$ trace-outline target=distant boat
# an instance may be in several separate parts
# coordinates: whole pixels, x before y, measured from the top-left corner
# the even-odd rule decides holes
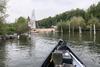
[[[58,43],[58,44],[52,51],[45,61],[43,63],[41,67],[86,67],[83,63],[72,51],[67,45],[66,42],[65,42],[62,40],[61,39]]]

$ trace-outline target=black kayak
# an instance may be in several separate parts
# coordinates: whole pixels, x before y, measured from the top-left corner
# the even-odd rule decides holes
[[[62,40],[60,40],[57,45],[51,52],[47,58],[43,63],[41,67],[86,67],[83,63],[72,51],[67,45],[67,43]]]

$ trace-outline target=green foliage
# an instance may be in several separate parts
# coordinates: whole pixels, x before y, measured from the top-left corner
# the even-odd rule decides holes
[[[0,35],[1,35],[5,34],[5,30],[4,25],[3,23],[0,23]]]
[[[19,17],[15,24],[16,32],[17,34],[21,34],[27,32],[28,31],[28,27],[26,19],[23,17]]]
[[[89,19],[88,23],[91,24],[98,24],[99,22],[99,20],[95,17],[91,17],[93,18]]]
[[[93,17],[88,20],[88,25],[92,27],[95,23],[96,27],[96,28],[100,28],[100,26],[99,19],[95,17]]]
[[[8,1],[4,0],[0,0],[0,13],[4,14],[5,12],[6,6],[6,2]]]
[[[4,25],[6,14],[5,15],[6,5],[6,0],[0,0],[0,35],[5,34],[6,33],[5,28],[5,23]]]
[[[21,17],[19,17],[17,21],[14,23],[6,24],[8,23],[0,23],[0,35],[13,34],[15,33],[20,34],[27,32],[28,30],[27,22],[25,18]]]
[[[100,3],[99,1],[97,5],[94,4],[89,7],[87,11],[89,19],[93,17],[92,16],[97,18],[100,19]]]
[[[67,11],[58,15],[57,15],[53,17],[46,18],[38,21],[39,27],[46,28],[50,28],[52,26],[57,25],[59,30],[62,29],[60,28],[64,26],[64,30],[66,26],[67,29],[69,24],[70,24],[72,29],[73,27],[77,29],[78,29],[79,26],[83,27],[84,30],[88,30],[89,28],[90,27],[94,25],[92,24],[96,24],[96,29],[97,27],[99,31],[100,29],[100,3],[99,1],[97,5],[94,4],[92,5],[85,11],[83,9],[79,9],[79,8],[73,10]],[[67,23],[67,27],[66,25]],[[63,22],[60,22],[61,21]]]
[[[69,24],[71,28],[75,27],[75,29],[78,29],[79,26],[84,27],[84,29],[88,29],[94,25],[92,24],[95,24],[97,29],[100,30],[100,2],[96,5],[94,4],[89,7],[86,11],[82,9],[77,8],[77,9],[72,10],[68,11],[65,12],[60,14],[53,17],[50,17],[37,21],[38,23],[38,27],[41,28],[51,28],[53,26],[57,26],[59,31],[61,31],[61,29],[62,29],[64,33],[67,29],[68,31],[69,26]],[[24,17],[20,17],[14,22],[16,23],[11,24],[13,23],[9,24],[5,24],[5,19],[7,15],[5,14],[6,8],[6,0],[0,0],[0,35],[5,34],[11,34],[15,33],[20,34],[24,33],[28,31],[27,21]]]
[[[57,30],[61,32],[67,32],[67,31],[69,27],[69,22],[59,22],[57,25]]]
[[[81,27],[85,26],[85,22],[84,24],[85,20],[81,17],[74,17],[76,16],[72,17],[69,21],[64,22],[60,22],[57,24],[58,30],[58,31],[62,31],[60,30],[63,29],[63,33],[64,32],[69,30],[69,24],[71,29],[73,29],[73,27],[76,29],[78,29],[80,25]]]
[[[12,34],[16,33],[20,34],[28,31],[28,28],[26,19],[22,17],[18,18],[19,19],[15,22],[17,23],[13,23],[7,24],[5,23],[5,19],[7,16],[6,12],[5,14],[6,10],[6,4],[7,0],[0,0],[0,35]]]
[[[81,17],[77,17],[73,16],[75,17],[71,18],[70,23],[71,21],[71,26],[77,27],[78,26],[84,26],[85,24],[85,20]]]
[[[84,18],[85,16],[85,11],[81,9],[76,8],[78,9],[75,10],[67,11],[61,14],[54,16],[56,17],[51,17],[43,19],[38,21],[39,27],[48,28],[49,28],[53,25],[54,26],[55,25],[62,20],[64,22],[65,22],[70,19],[74,16],[78,16],[76,17],[81,16]]]
[[[38,24],[40,28],[49,28],[53,25],[55,25],[55,23],[53,22],[55,22],[54,18],[48,17],[48,18],[38,21]]]
[[[12,24],[6,24],[6,34],[14,34],[16,30],[14,23],[10,23]]]
[[[1,33],[0,31],[0,35],[13,34],[15,33],[15,29],[14,24],[10,23],[12,24],[5,24],[7,23],[3,24],[5,23],[1,24],[2,25],[0,29]]]
[[[0,23],[3,23],[5,19],[6,15],[5,13],[6,9],[6,0],[0,0]]]

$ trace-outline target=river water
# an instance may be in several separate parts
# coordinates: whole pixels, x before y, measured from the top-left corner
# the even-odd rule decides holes
[[[100,36],[100,32],[97,32],[95,36],[91,33],[87,32],[83,32],[80,36],[78,32],[73,33],[75,34],[71,33],[70,34],[68,33],[64,34],[56,33],[45,33],[37,34],[39,33],[32,34],[31,39],[28,38],[24,36],[22,37],[18,40],[17,39],[4,41],[0,41],[0,67],[40,67],[43,62],[46,58],[52,49],[56,46],[57,42],[60,38],[68,42],[68,44],[74,52],[84,63],[88,67],[100,67]]]

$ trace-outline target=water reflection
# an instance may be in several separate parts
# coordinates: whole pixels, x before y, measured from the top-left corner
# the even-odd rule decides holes
[[[52,34],[51,32],[49,36],[49,34],[46,36],[45,36],[38,34],[32,34],[31,38],[27,38],[26,36],[21,36],[19,40],[12,40],[4,41],[0,42],[0,67],[40,67],[43,62],[46,58],[51,50],[53,50],[50,48],[54,48],[54,47],[56,44],[56,42],[52,35]],[[51,36],[51,38],[48,37]]]
[[[88,67],[100,67],[100,34],[99,36],[100,32],[98,31],[95,36],[92,31],[91,34],[88,32],[84,32],[81,34],[77,33],[79,32],[74,32],[74,34],[72,33],[71,32],[69,36],[69,33],[67,33],[63,34],[63,38],[61,38],[70,43],[69,45],[70,45],[72,49],[81,59],[87,66]]]
[[[0,41],[0,67],[5,67],[6,66],[4,62],[6,59],[6,58],[5,55],[6,57],[5,45],[4,46],[5,42]]]
[[[68,42],[73,51],[82,59],[80,60],[83,60],[88,67],[100,67],[100,36],[100,32],[97,32],[95,36],[94,36],[92,32],[90,36],[90,32],[82,32],[82,33],[80,36],[78,32],[74,32],[74,36],[72,32],[71,31],[69,35],[69,32],[65,33],[61,34],[63,33],[56,33],[52,32],[50,33],[37,33],[39,34],[35,33],[37,34],[32,33],[31,36],[31,38],[27,38],[26,36],[22,36],[19,40],[15,40],[1,41],[0,44],[0,67],[40,67],[43,61],[48,55],[49,53],[54,47],[57,43],[58,39],[63,39]]]

